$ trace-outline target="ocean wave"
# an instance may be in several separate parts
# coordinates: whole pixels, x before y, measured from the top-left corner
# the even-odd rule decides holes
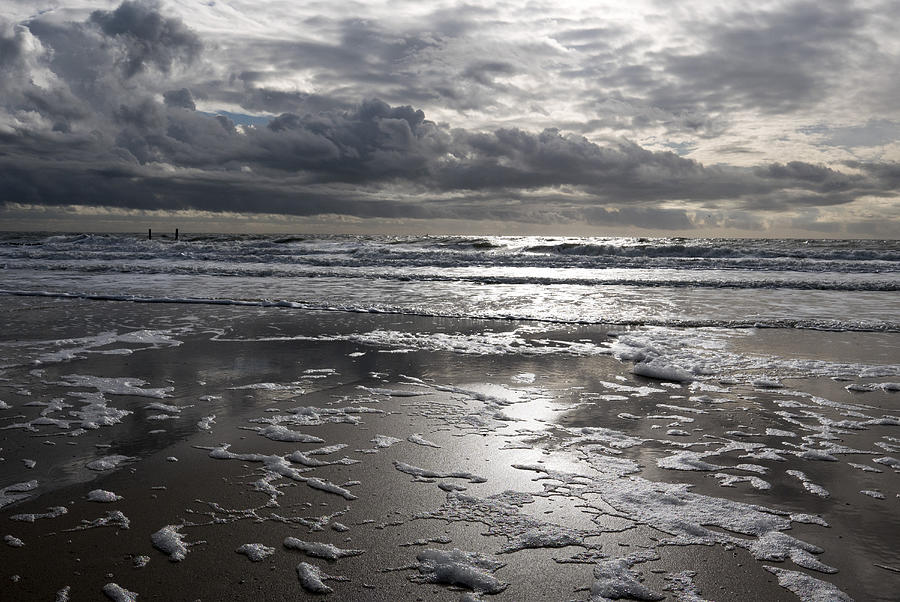
[[[328,264],[324,266],[275,264],[259,261],[240,264],[219,262],[187,261],[181,263],[161,262],[153,258],[136,257],[130,262],[89,261],[75,262],[45,262],[35,261],[0,264],[0,269],[12,270],[55,271],[72,273],[169,275],[199,275],[223,277],[270,278],[317,278],[370,279],[425,282],[466,282],[479,284],[532,285],[614,286],[688,288],[775,289],[890,292],[900,290],[900,274],[864,275],[853,273],[826,273],[790,272],[762,273],[751,271],[674,270],[611,270],[612,274],[578,272],[567,274],[564,269],[546,270],[547,274],[490,273],[503,271],[495,268],[446,270],[403,269],[390,266],[368,266],[362,270],[352,265]]]
[[[489,311],[464,313],[449,311],[430,311],[417,307],[405,307],[380,303],[342,304],[292,301],[288,300],[213,298],[191,297],[163,297],[26,290],[0,290],[0,295],[105,301],[115,301],[141,303],[236,306],[293,309],[313,311],[384,314],[464,319],[510,320],[559,324],[629,326],[660,326],[676,328],[732,328],[737,329],[764,328],[868,332],[900,332],[900,322],[891,320],[851,320],[800,318],[764,318],[734,319],[688,318],[666,317],[591,319],[563,319],[530,314],[499,311]]]
[[[535,237],[417,237],[206,235],[183,236],[179,241],[158,236],[151,240],[135,235],[91,234],[37,235],[0,233],[0,263],[8,267],[37,262],[52,264],[76,261],[127,264],[137,261],[157,261],[172,264],[200,262],[238,264],[309,265],[324,267],[456,268],[467,267],[630,269],[748,270],[762,272],[900,273],[900,244],[896,241],[822,241],[766,240],[581,238],[552,239]]]

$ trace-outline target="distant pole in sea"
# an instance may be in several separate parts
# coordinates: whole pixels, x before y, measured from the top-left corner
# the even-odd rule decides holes
[[[152,229],[148,228],[148,240],[151,240],[152,238]]]
[[[175,230],[175,239],[177,242],[179,235],[179,231],[177,227]]]

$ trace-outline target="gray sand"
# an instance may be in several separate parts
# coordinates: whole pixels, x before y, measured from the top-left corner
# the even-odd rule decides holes
[[[329,577],[322,581],[339,600],[456,600],[474,584],[495,600],[587,600],[631,579],[634,589],[687,600],[692,587],[713,600],[797,600],[764,566],[796,571],[835,586],[857,600],[889,600],[900,587],[900,566],[897,474],[872,459],[898,455],[875,445],[900,436],[898,426],[872,425],[863,430],[834,426],[827,442],[870,453],[836,454],[837,463],[790,455],[821,422],[897,415],[898,393],[879,391],[855,395],[829,379],[788,382],[778,391],[731,384],[714,393],[633,376],[629,365],[607,355],[545,354],[470,354],[370,344],[357,339],[319,340],[317,336],[385,331],[456,334],[513,331],[520,323],[234,308],[5,298],[0,383],[0,428],[35,419],[55,399],[74,406],[48,415],[62,419],[98,387],[71,375],[143,380],[131,392],[105,393],[106,406],[132,412],[77,436],[52,424],[2,430],[0,488],[34,479],[40,483],[29,498],[0,509],[2,529],[26,545],[0,547],[2,599],[48,600],[69,585],[72,599],[100,599],[104,584],[115,583],[147,600],[305,599],[296,566],[305,561]],[[870,359],[835,332],[798,339],[789,332],[767,331],[744,345],[775,347],[784,355],[818,354],[842,361]],[[767,533],[795,537],[808,551],[789,558],[754,559],[759,533],[747,533],[746,516],[792,526]],[[497,563],[474,572],[473,565],[432,571],[416,558],[426,550],[475,552]],[[535,347],[581,341],[597,345],[609,340],[604,328],[584,327],[521,335]],[[150,537],[168,525],[179,525],[187,548],[183,561],[173,562]],[[286,537],[365,552],[329,561],[282,545]],[[51,341],[165,328],[178,345],[155,338],[55,344]],[[665,469],[657,463],[680,451],[697,452],[697,461],[723,467],[703,472]],[[730,442],[757,443],[780,451],[784,461],[743,458],[753,447],[714,453]],[[325,442],[273,441],[257,432],[274,423]],[[234,551],[248,542],[273,547],[275,554],[257,563]],[[811,392],[834,401],[865,405],[865,412],[817,405],[793,390]],[[135,458],[111,471],[89,470],[87,464],[110,455]],[[763,479],[771,488],[757,490],[747,480],[725,488],[716,473]],[[116,510],[131,524],[80,529]],[[68,513],[27,523],[10,516],[44,512],[59,505]],[[123,498],[110,504],[87,501],[90,490],[109,490]],[[789,521],[789,513],[819,516],[831,526]],[[830,497],[814,495],[790,471],[800,471]],[[278,495],[254,490],[254,483],[267,476]],[[792,426],[780,412],[814,411]],[[325,455],[306,453],[336,443],[346,447]],[[837,569],[836,574],[808,569],[812,560]],[[767,428],[796,432],[798,437],[765,434]],[[739,464],[757,464],[764,473],[732,468]],[[848,465],[848,461],[883,471],[867,472]],[[149,565],[134,568],[138,556],[149,556]],[[165,398],[145,396],[170,386]],[[859,493],[879,489],[885,500]],[[345,458],[356,462],[312,466]],[[205,431],[197,422],[214,414]],[[610,384],[651,390],[615,390]],[[617,558],[632,566],[613,570]],[[608,582],[596,571],[616,573]],[[57,353],[81,348],[72,358]],[[839,356],[845,347],[858,357]]]

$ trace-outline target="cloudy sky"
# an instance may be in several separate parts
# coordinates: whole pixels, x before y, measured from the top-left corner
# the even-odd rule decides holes
[[[897,238],[900,225],[900,0],[719,2],[692,0],[465,2],[457,1],[135,0],[0,0],[0,224],[3,229],[129,230],[180,225],[184,230],[737,235]]]

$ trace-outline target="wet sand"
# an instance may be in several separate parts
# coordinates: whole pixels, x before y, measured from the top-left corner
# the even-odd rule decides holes
[[[480,597],[503,600],[599,600],[613,592],[646,600],[653,592],[670,600],[797,600],[765,566],[804,574],[836,587],[857,600],[890,600],[900,588],[898,474],[872,459],[899,454],[887,450],[900,428],[884,423],[861,430],[827,422],[897,415],[897,392],[852,393],[832,379],[786,382],[783,390],[713,382],[716,391],[633,376],[629,364],[590,350],[611,339],[604,327],[543,327],[519,323],[270,309],[45,299],[4,299],[0,393],[0,428],[34,420],[57,399],[73,406],[46,415],[61,419],[105,387],[104,407],[132,412],[74,437],[78,423],[63,429],[49,423],[2,430],[0,487],[38,480],[29,498],[0,509],[1,531],[24,542],[22,548],[0,543],[0,599],[52,600],[67,586],[71,600],[102,599],[102,588],[111,582],[140,595],[140,600],[310,599],[318,596],[302,588],[296,569],[303,561],[336,578],[323,581],[339,600],[458,600],[476,584],[500,584]],[[829,356],[890,352],[890,335],[864,352],[838,332],[800,340],[788,331],[765,331],[744,346],[776,347],[785,353]],[[779,450],[801,450],[798,436],[766,435],[766,428],[795,432],[866,453],[835,453],[836,463],[781,453],[782,460],[746,457],[755,442]],[[784,522],[792,528],[763,530],[796,538],[806,553],[765,550],[751,547],[763,534],[723,527],[726,515],[742,511],[753,520]],[[446,342],[486,333],[492,342],[525,325],[505,352],[481,355],[448,350]],[[479,568],[476,559],[428,571],[426,549],[478,553],[497,564]],[[318,558],[283,545],[287,537],[365,552],[335,560]],[[180,525],[188,551],[175,563],[150,539],[167,525]],[[446,343],[440,350],[422,348],[425,336],[378,344],[356,334],[387,331],[429,335]],[[721,467],[702,471],[668,470],[658,462],[681,452],[695,452],[697,461]],[[257,431],[273,424],[319,438],[319,444],[270,440]],[[247,542],[273,547],[275,554],[257,563],[234,551]],[[815,404],[796,390],[866,407],[865,411]],[[114,470],[89,470],[89,462],[116,455],[132,458]],[[761,478],[771,487],[757,490],[747,480],[724,488],[720,474]],[[10,517],[44,512],[62,506],[68,513],[27,523]],[[129,523],[79,529],[118,510]],[[122,497],[111,504],[87,501],[88,493],[101,488]],[[122,394],[120,381],[79,380],[71,375],[141,380]],[[838,570],[835,574],[798,566],[809,558]],[[829,497],[815,495],[790,470],[827,490]],[[307,453],[337,443],[345,446],[325,455]],[[146,336],[121,336],[146,329],[167,331]],[[882,471],[869,473],[849,466],[848,461]],[[135,558],[150,557],[147,565],[136,569]],[[885,500],[859,494],[879,490]],[[275,490],[258,491],[260,478]],[[791,523],[789,514],[813,515]],[[345,459],[347,464],[306,465]]]

